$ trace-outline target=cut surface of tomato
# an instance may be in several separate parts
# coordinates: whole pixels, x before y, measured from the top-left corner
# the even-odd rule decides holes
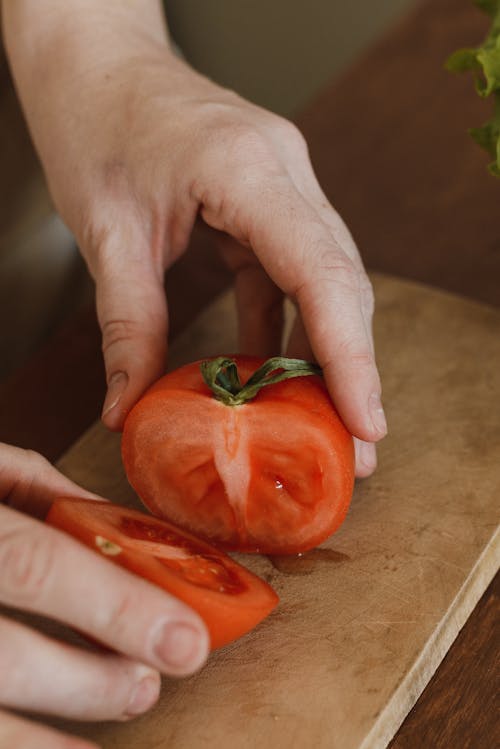
[[[318,545],[337,529],[347,513],[354,483],[354,441],[337,414],[321,377],[316,375],[295,377],[263,387],[250,401],[231,406],[217,399],[202,377],[198,361],[164,376],[148,390],[127,417],[122,440],[122,456],[128,479],[144,503],[152,512],[226,549],[275,554],[297,553]],[[263,361],[252,357],[233,357],[242,384],[246,383]]]
[[[70,534],[91,548],[177,597],[198,612],[205,622],[209,631],[212,648],[220,647],[243,635],[254,627],[272,611],[277,604],[279,598],[268,584],[216,548],[167,522],[134,510],[106,502],[69,498],[58,498],[52,505],[47,517],[48,523]]]

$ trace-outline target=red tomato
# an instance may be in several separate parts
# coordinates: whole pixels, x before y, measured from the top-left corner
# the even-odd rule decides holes
[[[209,629],[212,648],[221,647],[248,632],[270,613],[278,603],[278,597],[269,585],[219,550],[166,522],[140,512],[106,502],[61,497],[53,503],[47,517],[48,523],[70,534],[114,562],[145,578],[183,601],[200,614]]]
[[[275,554],[297,553],[318,545],[337,529],[347,513],[354,482],[354,441],[337,414],[320,375],[299,376],[262,387],[252,399],[240,405],[229,405],[217,399],[202,377],[199,361],[164,376],[147,391],[127,417],[122,440],[122,456],[129,481],[151,512],[227,549]],[[233,357],[243,384],[263,362],[254,357]],[[216,389],[232,384],[237,393],[238,379],[228,366],[216,380]],[[285,367],[298,360],[271,359]],[[218,359],[211,362],[216,367]]]

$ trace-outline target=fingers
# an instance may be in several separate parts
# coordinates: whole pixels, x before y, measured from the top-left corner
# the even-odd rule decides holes
[[[58,496],[73,496],[83,498],[96,499],[96,495],[86,491],[71,481],[54,468],[47,460],[37,453],[14,447],[0,443],[0,501],[22,511],[41,518],[45,516],[53,500]]]
[[[205,662],[209,650],[209,640],[206,627],[198,615],[178,600],[156,587],[101,558],[70,537],[6,507],[0,506],[0,601],[9,606],[39,613],[68,624],[119,652],[166,674],[179,676],[193,673]]]
[[[281,350],[283,326],[283,292],[271,280],[250,250],[244,247],[231,237],[224,237],[217,240],[223,258],[235,276],[235,292],[237,308],[240,351],[248,355],[268,357],[280,354]]]
[[[355,474],[357,478],[365,478],[371,475],[375,470],[377,466],[377,457],[376,448],[373,443],[367,442],[354,438],[355,456]]]
[[[371,285],[366,275],[359,251],[346,225],[330,203],[318,183],[309,159],[299,164],[295,161],[292,165],[298,173],[293,176],[295,187],[311,208],[330,231],[332,239],[352,262],[360,275],[362,285],[361,308],[370,345],[374,352],[373,332],[372,328],[374,309],[374,297]]]
[[[367,328],[362,308],[360,282],[357,271],[345,258],[337,258],[332,265],[318,263],[316,276],[308,279],[296,290],[296,296],[312,348],[321,367],[329,390],[346,425],[355,436],[366,441],[375,441],[384,436],[386,431],[380,397],[381,387],[375,362],[370,332]]]
[[[366,275],[359,252],[347,227],[329,202],[317,181],[309,157],[302,159],[289,159],[289,165],[291,178],[297,190],[313,212],[329,231],[333,244],[339,247],[345,257],[351,262],[359,280],[359,294],[360,308],[366,334],[366,341],[374,358],[374,346],[372,326],[374,307],[374,297],[370,282]],[[356,476],[361,477],[370,475],[376,467],[376,451],[371,443],[355,439],[356,457]],[[369,429],[365,432],[367,439],[380,439],[387,431],[384,414],[380,400],[380,387],[376,387],[369,397],[369,413],[374,428],[372,436],[368,437]],[[293,332],[291,345],[296,346],[296,342],[304,339],[301,330]],[[370,354],[365,350],[368,366],[371,367]],[[362,335],[358,340],[362,341]]]
[[[232,151],[233,166],[224,175],[223,183],[210,190],[198,188],[196,195],[202,206],[201,215],[211,227],[223,230],[251,248],[274,283],[298,303],[314,356],[323,369],[329,392],[348,429],[362,441],[374,442],[386,434],[386,426],[380,397],[381,387],[375,362],[371,325],[373,293],[352,238],[338,215],[332,211],[316,183],[302,138],[292,126],[274,121],[276,137],[271,142],[258,130],[241,132]]]
[[[358,270],[366,286],[366,292],[361,294],[361,309],[370,347],[374,351],[372,324],[374,305],[373,295],[370,287],[366,282],[366,276],[358,250],[350,233],[341,218],[332,207],[317,181],[309,159],[296,159],[291,158],[288,162],[292,179],[296,188],[313,211],[315,211],[330,231],[333,239],[342,249]],[[356,476],[361,479],[372,474],[376,467],[377,461],[376,449],[373,443],[354,438],[356,465]],[[287,356],[306,358],[313,356],[300,313],[296,319],[288,344]]]
[[[53,641],[13,621],[0,617],[0,662],[2,666],[2,678],[0,682],[0,704],[7,707],[57,715],[68,718],[86,720],[124,720],[143,713],[151,707],[158,698],[160,687],[159,674],[152,669],[120,656],[96,654]],[[51,674],[57,674],[57,678],[47,678]]]
[[[246,195],[246,202],[252,218],[245,221],[251,246],[270,276],[279,287],[297,301],[314,356],[323,369],[326,382],[336,406],[348,429],[362,441],[376,441],[386,434],[386,426],[380,398],[381,386],[375,362],[369,317],[373,304],[371,285],[359,262],[354,261],[339,242],[343,234],[339,228],[338,239],[334,237],[331,229],[291,185],[284,182],[270,196],[261,188]]]
[[[60,733],[54,730],[0,710],[0,749],[98,749],[97,745],[79,738]]]
[[[370,476],[375,470],[377,463],[376,447],[373,443],[367,442],[354,438],[355,456],[355,474],[357,478],[364,478]],[[303,358],[307,360],[312,360],[313,356],[302,321],[301,315],[297,313],[292,329],[288,343],[286,355],[293,358]]]
[[[130,250],[130,245],[144,241],[132,235],[123,237],[113,234],[100,249],[93,271],[96,282],[96,297],[98,317],[103,337],[103,350],[108,390],[103,407],[102,418],[107,427],[115,431],[121,429],[127,413],[147,387],[164,372],[166,355],[168,322],[166,302],[163,284],[163,262],[154,262],[150,247],[144,247],[141,255],[139,249]]]

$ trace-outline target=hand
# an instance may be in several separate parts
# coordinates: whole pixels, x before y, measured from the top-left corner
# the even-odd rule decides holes
[[[147,3],[150,17],[114,1],[103,4],[73,0],[66,12],[58,0],[51,1],[64,23],[64,43],[51,26],[45,34],[51,41],[43,82],[36,89],[36,64],[16,36],[9,46],[15,74],[55,202],[78,241],[95,281],[108,386],[102,417],[109,428],[120,429],[126,414],[148,385],[164,372],[168,321],[163,285],[164,271],[184,252],[197,215],[221,234],[224,257],[235,274],[242,352],[271,356],[280,350],[283,293],[296,302],[300,315],[286,353],[316,360],[322,366],[329,391],[347,427],[357,438],[357,475],[369,475],[377,464],[374,444],[386,431],[372,337],[373,293],[354,241],[317,183],[302,136],[290,123],[250,103],[197,74],[169,51],[156,3]],[[6,28],[16,28],[16,3],[6,17]]]
[[[126,720],[147,711],[157,699],[160,687],[159,673],[175,676],[190,674],[201,666],[208,654],[208,635],[200,618],[184,604],[152,585],[101,558],[70,537],[24,514],[28,511],[42,517],[57,495],[96,498],[61,475],[39,455],[0,444],[0,559],[0,604],[49,617],[72,627],[111,648],[114,652],[99,652],[63,644],[12,619],[4,611],[0,617],[0,707],[45,713],[81,720]],[[50,729],[0,710],[0,749],[89,749],[93,744],[59,734]]]

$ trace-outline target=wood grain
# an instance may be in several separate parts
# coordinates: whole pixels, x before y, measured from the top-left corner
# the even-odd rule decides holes
[[[261,557],[244,557],[245,563],[272,583],[282,599],[279,609],[250,636],[214,654],[202,673],[182,683],[165,682],[160,704],[151,714],[129,725],[71,726],[110,749],[140,746],[175,749],[198,747],[337,747],[341,749],[375,749],[386,746],[426,684],[499,566],[498,521],[500,414],[492,406],[500,397],[500,383],[496,375],[500,362],[499,311],[417,285],[379,276],[375,279],[379,308],[376,331],[380,361],[386,389],[391,433],[380,450],[380,471],[357,486],[350,514],[342,529],[324,546],[337,552],[329,563],[319,561],[303,574],[286,574]],[[120,470],[119,439],[96,424],[63,459],[59,466],[76,481],[117,501],[132,503],[136,501]],[[235,348],[231,295],[225,295],[207,310],[173,345],[172,364]]]
[[[499,184],[485,173],[487,158],[469,139],[465,130],[487,118],[490,106],[476,97],[470,79],[445,75],[440,66],[452,48],[473,43],[486,31],[487,19],[466,0],[429,0],[421,3],[341,77],[333,81],[297,120],[309,143],[314,164],[324,190],[350,224],[369,267],[424,281],[499,305],[500,257],[498,223]],[[51,342],[0,388],[0,439],[40,450],[54,460],[97,418],[104,390],[98,329],[92,312],[71,319]],[[395,749],[454,748],[491,749],[498,726],[498,706],[490,675],[499,652],[494,625],[500,614],[500,579],[498,575],[391,745]],[[171,272],[170,297],[172,312],[182,329],[184,313],[190,316],[228,281],[220,265],[205,274],[206,246],[203,242]],[[12,170],[20,169],[18,161],[10,159]]]
[[[447,654],[438,670],[401,727],[396,737],[389,745],[389,749],[445,749],[456,747],[463,749],[487,749],[500,746],[500,723],[498,719],[498,706],[500,690],[500,652],[498,644],[498,624],[500,620],[500,587],[498,573],[455,641],[451,652]]]

